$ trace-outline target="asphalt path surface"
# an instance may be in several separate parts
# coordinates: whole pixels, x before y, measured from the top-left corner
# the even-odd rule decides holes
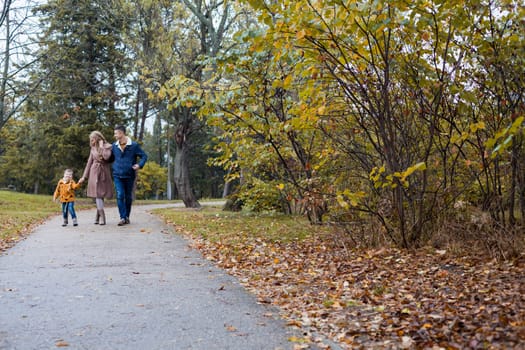
[[[106,208],[108,222],[106,226],[93,225],[95,210],[77,211],[79,226],[61,227],[62,219],[57,216],[40,225],[30,236],[0,256],[0,349],[87,349],[91,350],[136,349],[144,350],[163,349],[293,349],[294,345],[288,339],[292,336],[301,336],[279,319],[277,310],[257,303],[255,297],[245,291],[236,279],[215,267],[197,252],[189,248],[187,242],[149,212],[152,206],[133,206],[131,216],[131,225],[117,226],[118,216],[116,208]]]

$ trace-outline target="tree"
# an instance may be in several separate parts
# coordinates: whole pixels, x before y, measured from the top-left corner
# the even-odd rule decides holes
[[[1,9],[0,16],[0,26],[2,26],[7,18],[12,0],[6,0],[4,3],[4,4]]]
[[[254,0],[248,2],[261,13],[259,19],[268,27],[262,35],[238,37],[250,47],[245,52],[224,62],[225,69],[230,70],[232,81],[225,81],[223,90],[216,94],[214,111],[229,143],[221,143],[225,155],[217,161],[228,165],[243,162],[244,168],[256,170],[259,159],[271,159],[261,146],[267,144],[272,151],[284,145],[285,135],[290,143],[288,156],[294,155],[306,174],[310,165],[316,177],[305,176],[334,219],[343,222],[367,215],[376,219],[393,242],[404,247],[422,244],[449,214],[455,202],[480,188],[512,188],[516,188],[499,173],[498,156],[514,162],[512,180],[519,184],[519,152],[512,151],[511,158],[504,152],[512,147],[521,148],[519,140],[523,132],[523,120],[519,119],[522,96],[521,80],[523,65],[517,54],[524,46],[514,28],[521,26],[516,1],[490,1],[488,7],[475,2],[445,3],[432,1],[349,3],[342,1],[291,1],[271,2]],[[474,78],[484,65],[504,78],[494,83],[506,93],[497,94],[515,107],[508,115],[515,115],[514,120],[489,129],[486,121],[497,109],[487,110],[478,98],[486,94],[494,95],[494,86],[481,91]],[[270,63],[249,66],[243,62],[251,62],[247,52],[257,60],[257,54],[264,54]],[[285,156],[273,174],[291,173]],[[505,64],[498,65],[497,48],[508,47]],[[284,115],[281,125],[269,121],[272,113],[276,121]],[[308,144],[308,135],[324,135],[318,143],[314,136]],[[498,37],[490,34],[490,28],[499,30]],[[256,159],[249,159],[249,154],[262,154]],[[310,189],[303,185],[294,185],[296,189]],[[482,51],[481,41],[485,41],[487,49]],[[275,104],[276,97],[287,104]],[[491,161],[486,155],[491,153],[496,154]],[[256,81],[258,85],[249,85],[250,80]],[[494,175],[486,171],[494,168]],[[488,179],[483,185],[481,177]]]
[[[237,21],[237,17],[241,15],[243,11],[235,11],[233,3],[220,1],[185,0],[184,4],[193,16],[179,16],[173,24],[168,37],[162,37],[163,43],[170,43],[174,54],[172,62],[177,62],[178,69],[177,74],[173,74],[170,80],[163,83],[158,95],[159,99],[167,99],[168,103],[169,116],[168,123],[173,124],[174,142],[176,149],[174,161],[174,179],[178,194],[187,207],[200,207],[191,184],[190,173],[190,156],[193,147],[197,146],[192,141],[195,135],[203,130],[205,123],[196,116],[201,103],[199,93],[201,84],[212,76],[205,71],[207,58],[215,56],[219,51],[224,49],[225,41],[232,27]],[[213,71],[213,66],[207,67]]]
[[[524,36],[523,31],[525,27],[520,19],[525,15],[525,9],[514,1],[490,1],[485,9],[483,18],[471,18],[474,35],[465,44],[470,53],[468,59],[474,69],[468,69],[469,83],[476,87],[477,96],[470,100],[473,117],[485,124],[483,129],[473,144],[482,167],[476,178],[481,194],[481,205],[483,209],[489,211],[492,217],[500,223],[514,225],[516,221],[515,202],[519,203],[523,226],[525,222],[525,153],[523,119],[525,112],[525,64],[525,59],[521,53],[524,49]]]
[[[34,64],[38,58],[33,56],[32,49],[32,37],[36,34],[29,29],[33,26],[31,11],[34,5],[32,1],[28,0],[23,4],[19,1],[15,2],[11,0],[6,0],[1,8],[0,19],[0,34],[2,37],[0,40],[4,44],[0,53],[0,130],[4,127],[8,120],[15,115],[26,100],[40,84],[41,80],[35,81],[28,85],[26,82],[22,84],[17,84],[17,79],[26,79],[27,72]]]
[[[46,124],[39,127],[34,127],[35,120],[31,117],[23,117],[11,120],[1,131],[7,136],[3,138],[6,147],[0,160],[0,176],[3,186],[14,186],[18,191],[38,193],[51,193],[54,189],[58,180],[66,167],[73,167],[61,159],[60,154],[57,154],[56,143],[60,138],[59,129]],[[39,107],[28,102],[23,109],[23,114],[29,116],[34,114]],[[74,172],[78,175],[80,169],[76,168]]]
[[[214,163],[230,170],[229,178],[242,177],[240,197],[246,206],[254,210],[282,210],[288,214],[296,210],[291,208],[300,205],[312,223],[321,223],[326,209],[326,200],[323,195],[323,189],[328,183],[318,176],[318,165],[321,160],[316,154],[321,150],[321,133],[315,129],[309,120],[311,110],[300,100],[304,79],[294,75],[295,67],[303,63],[302,53],[290,51],[276,43],[267,46],[264,31],[254,31],[247,33],[239,33],[238,40],[246,43],[238,46],[234,52],[218,58],[217,65],[224,80],[213,87],[220,92],[201,113],[214,116],[208,122],[223,132],[217,147],[223,153]],[[310,100],[315,100],[319,96],[312,96]],[[279,60],[272,59],[279,56]]]
[[[161,199],[165,196],[166,192],[167,173],[167,169],[158,165],[158,164],[152,161],[148,161],[140,173],[137,183],[136,196],[140,199]]]
[[[44,28],[39,42],[40,46],[37,56],[43,57],[32,69],[29,76],[29,85],[39,85],[38,89],[27,98],[25,106],[18,117],[31,132],[31,142],[24,146],[28,154],[19,159],[37,159],[23,164],[13,164],[13,171],[35,173],[34,192],[40,191],[41,185],[45,185],[66,167],[81,171],[89,154],[88,135],[93,130],[99,130],[108,135],[112,134],[114,125],[126,123],[125,114],[116,107],[121,97],[118,88],[124,85],[126,60],[121,51],[120,32],[125,20],[118,13],[118,9],[109,7],[107,2],[82,1],[73,3],[68,0],[56,0],[37,7]],[[36,157],[40,157],[48,163],[45,167]],[[27,171],[26,167],[31,167],[32,171]]]
[[[172,5],[170,1],[158,1],[134,0],[132,1],[120,1],[123,9],[132,20],[127,29],[125,43],[129,49],[130,61],[132,65],[132,87],[135,91],[132,122],[133,135],[137,140],[142,141],[144,137],[146,120],[156,113],[158,119],[165,108],[162,104],[157,105],[155,99],[147,92],[155,90],[155,86],[166,79],[167,71],[172,69],[166,56],[171,57],[169,50],[169,44],[163,42],[158,38],[164,36],[165,28],[172,15]]]

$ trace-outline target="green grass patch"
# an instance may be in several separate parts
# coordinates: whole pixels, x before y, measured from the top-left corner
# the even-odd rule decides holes
[[[171,204],[175,204],[177,203],[182,204],[183,202],[182,200],[178,199],[169,200],[167,199],[136,199],[133,201],[133,205],[148,205]],[[222,201],[221,199],[205,198],[197,200],[199,203],[205,205],[212,206],[217,203]]]
[[[61,210],[60,204],[53,202],[51,195],[34,195],[8,191],[0,191],[0,250],[4,249],[12,245],[22,237],[29,229],[52,215],[56,215],[60,214]],[[81,198],[76,201],[75,208],[78,210],[85,208],[92,207],[93,203],[91,199]]]
[[[238,212],[225,212],[219,207],[205,206],[200,210],[174,208],[153,210],[154,213],[161,216],[169,223],[182,228],[194,235],[205,239],[213,243],[218,242],[234,244],[259,239],[273,243],[280,242],[285,243],[298,240],[302,240],[326,228],[311,226],[306,219],[302,217],[273,214],[258,214]]]
[[[61,214],[61,203],[53,202],[52,195],[40,195],[28,194],[4,190],[0,190],[0,251],[10,247],[18,241],[36,225],[38,225],[51,216]],[[91,198],[81,198],[77,197],[75,203],[75,210],[95,208],[94,200]],[[133,205],[165,204],[172,203],[174,201],[160,200],[136,200]],[[105,205],[109,207],[116,206],[116,199],[106,200]]]

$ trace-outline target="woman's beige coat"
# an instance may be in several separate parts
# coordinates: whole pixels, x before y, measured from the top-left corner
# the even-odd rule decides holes
[[[87,193],[87,197],[98,198],[102,198],[111,199],[113,196],[113,186],[110,167],[111,165],[110,160],[112,153],[112,145],[109,143],[104,143],[103,147],[99,149],[98,147],[91,147],[89,158],[82,177],[88,180]]]

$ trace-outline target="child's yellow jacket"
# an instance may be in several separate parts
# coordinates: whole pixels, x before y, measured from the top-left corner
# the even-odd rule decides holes
[[[55,191],[53,196],[53,200],[54,199],[60,198],[59,199],[61,203],[68,202],[74,202],[75,200],[75,194],[74,190],[79,188],[81,185],[72,180],[66,184],[62,178],[58,183]]]

